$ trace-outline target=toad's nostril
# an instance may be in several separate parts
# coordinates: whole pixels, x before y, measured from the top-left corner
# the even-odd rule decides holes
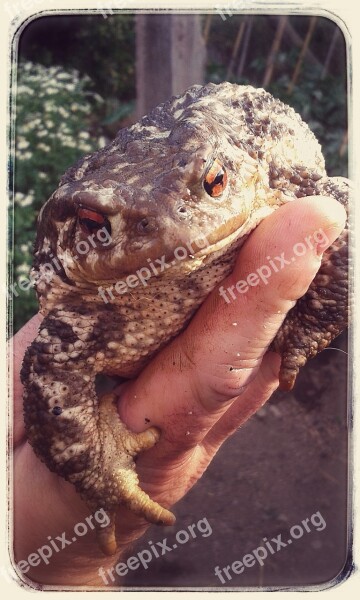
[[[186,206],[182,205],[176,209],[178,214],[181,219],[185,219],[186,218],[188,213],[187,208]]]
[[[143,217],[137,224],[137,229],[140,234],[147,234],[151,233],[156,230],[156,221],[154,218],[148,217]]]

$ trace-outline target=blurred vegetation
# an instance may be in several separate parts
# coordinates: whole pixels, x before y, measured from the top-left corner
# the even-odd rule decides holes
[[[10,256],[15,283],[29,275],[32,245],[35,237],[35,220],[40,207],[56,187],[64,170],[83,154],[95,150],[113,136],[118,128],[131,122],[135,98],[135,20],[132,14],[109,15],[106,19],[99,15],[41,17],[30,23],[23,32],[19,41],[16,102],[14,191],[13,222],[14,251]],[[329,174],[347,175],[347,140],[346,51],[343,36],[333,22],[324,18],[296,17],[253,16],[235,15],[222,20],[218,14],[203,16],[203,26],[208,58],[206,74],[206,81],[220,82],[226,80],[263,87],[296,109],[312,129],[322,145]],[[15,331],[36,312],[37,303],[33,289],[22,291],[16,288],[19,295],[14,297],[14,327]]]
[[[38,62],[48,67],[57,64],[69,70],[76,69],[81,73],[90,76],[97,92],[105,98],[118,98],[124,101],[132,100],[135,96],[135,22],[134,15],[125,14],[120,16],[110,16],[105,20],[101,15],[93,16],[59,16],[38,18],[28,25],[21,36],[19,46],[20,60],[24,59],[34,62]]]
[[[14,203],[10,209],[10,218],[13,224],[14,245],[9,255],[14,277],[14,329],[16,330],[37,311],[37,303],[33,289],[26,289],[32,255],[36,218],[41,207],[54,190],[62,173],[84,154],[92,152],[106,143],[105,138],[97,135],[98,126],[93,121],[93,113],[101,114],[103,99],[91,90],[91,79],[87,76],[80,76],[77,70],[66,71],[61,67],[47,67],[29,62],[24,62],[19,65],[17,74],[15,155],[11,162],[15,163],[14,178]]]
[[[348,157],[347,152],[347,78],[345,41],[337,25],[328,19],[319,17],[313,22],[314,28],[307,52],[303,58],[295,84],[291,86],[310,26],[310,17],[291,17],[287,18],[288,35],[283,31],[279,48],[270,64],[272,46],[278,33],[279,19],[275,17],[263,16],[245,16],[235,15],[223,22],[220,18],[213,16],[205,21],[205,32],[208,36],[208,80],[217,83],[226,80],[236,83],[264,87],[272,94],[291,106],[299,113],[315,134],[322,146],[329,175],[338,175],[347,176]],[[237,35],[241,34],[243,28],[240,44],[234,59],[234,53]],[[272,68],[272,75],[264,86],[269,67]],[[227,26],[227,36],[222,30]]]

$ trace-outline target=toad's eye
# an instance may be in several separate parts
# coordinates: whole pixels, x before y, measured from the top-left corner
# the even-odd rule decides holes
[[[110,233],[110,223],[108,219],[99,213],[95,211],[88,209],[84,208],[80,208],[78,212],[78,220],[80,225],[88,232],[92,233],[104,228]]]
[[[222,194],[226,187],[227,183],[227,174],[224,168],[218,160],[215,160],[205,174],[203,185],[206,192],[212,197],[218,197]]]

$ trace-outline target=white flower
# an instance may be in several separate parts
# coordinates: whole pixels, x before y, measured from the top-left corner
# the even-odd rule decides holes
[[[60,80],[66,80],[71,79],[71,75],[67,73],[62,72],[57,74],[57,79]]]
[[[23,139],[20,139],[17,145],[17,147],[20,151],[21,150],[25,149],[29,147],[29,143],[26,139],[22,138]]]
[[[23,207],[25,206],[29,206],[33,203],[34,199],[34,191],[30,190],[27,196],[21,192],[17,192],[15,195],[15,202],[21,206]]]
[[[105,147],[107,143],[106,138],[103,136],[102,136],[98,138],[98,147],[101,148]]]
[[[46,112],[52,112],[56,107],[54,103],[54,102],[48,100],[44,102],[44,108]]]
[[[47,153],[48,152],[52,149],[47,145],[43,143],[39,143],[38,145],[37,143],[37,148],[40,150],[42,150]]]
[[[66,147],[75,148],[77,145],[74,140],[73,140],[70,138],[64,138],[63,141],[63,145]]]
[[[100,102],[104,101],[101,96],[86,91],[86,85],[91,82],[90,78],[79,74],[77,70],[65,71],[59,66],[49,68],[29,62],[19,64],[18,107],[18,114],[16,123],[17,135],[17,143],[15,147],[15,158],[22,163],[33,158],[33,153],[38,152],[43,163],[42,170],[37,174],[38,180],[49,180],[47,172],[45,157],[39,153],[61,152],[65,148],[77,149],[81,152],[88,153],[92,151],[96,141],[86,130],[85,122],[92,109],[88,99],[93,98]],[[31,198],[20,196],[17,201],[26,204],[31,202]],[[29,112],[29,95],[35,96],[31,99],[36,108]],[[100,138],[99,147],[106,146],[105,138]]]
[[[82,152],[86,152],[86,153],[91,151],[92,149],[91,145],[89,144],[80,142],[78,146],[78,147]]]
[[[28,274],[30,269],[30,265],[25,263],[22,263],[20,266],[19,264],[16,270],[19,275],[26,274]]]
[[[20,204],[25,196],[24,194],[20,192],[16,192],[15,197],[15,202],[19,203]]]
[[[63,118],[68,118],[70,115],[68,111],[64,108],[59,106],[58,111]]]
[[[100,103],[103,103],[104,101],[104,100],[98,93],[94,93],[93,96],[94,100],[95,100]]]
[[[30,95],[34,95],[34,90],[30,87],[23,84],[24,85],[19,85],[17,89],[17,93],[20,94]]]
[[[58,130],[58,132],[59,134],[64,133],[71,134],[72,132],[70,128],[68,127],[66,123],[62,122],[59,127]]]

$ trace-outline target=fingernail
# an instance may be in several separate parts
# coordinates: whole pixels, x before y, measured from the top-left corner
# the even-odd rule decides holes
[[[345,226],[347,217],[345,208],[337,201],[330,197],[327,206],[328,210],[329,210],[327,222],[324,227],[317,230],[314,234],[314,240],[317,245],[317,250],[318,254],[322,253],[338,238]]]

